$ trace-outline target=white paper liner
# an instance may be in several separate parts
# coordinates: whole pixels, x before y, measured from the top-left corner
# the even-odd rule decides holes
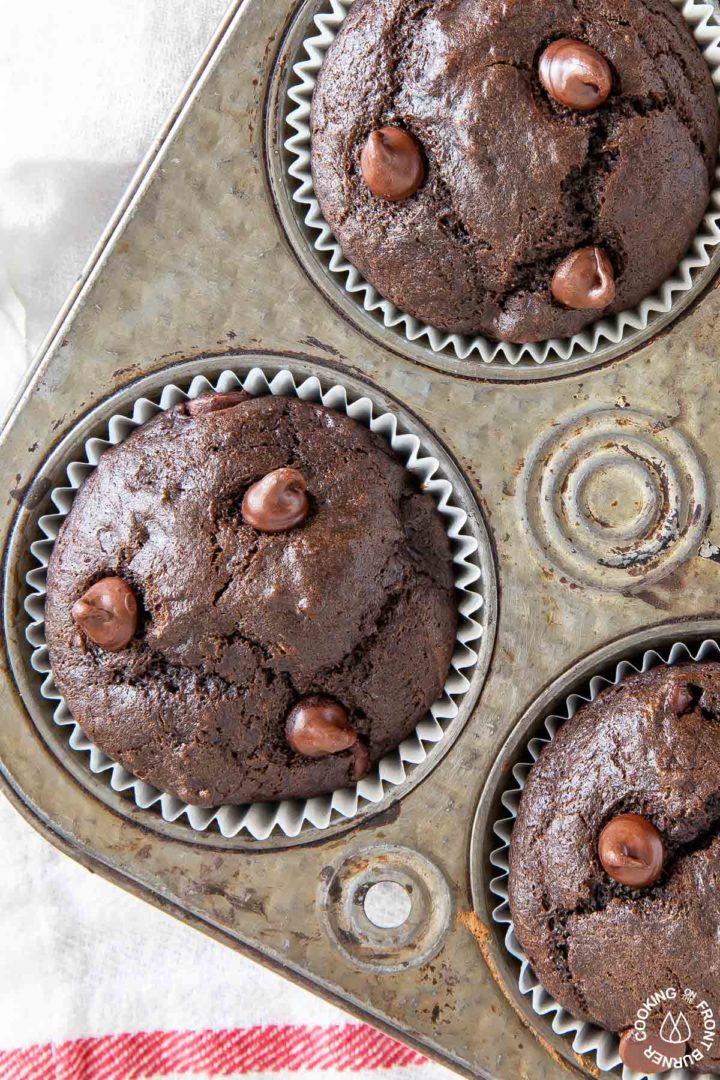
[[[486,365],[497,359],[513,366],[524,360],[542,364],[549,359],[567,360],[590,356],[601,346],[624,343],[645,330],[657,318],[668,313],[692,289],[699,272],[708,267],[720,240],[720,166],[716,170],[716,185],[711,194],[707,210],[691,248],[674,273],[655,294],[643,300],[638,307],[593,323],[571,338],[558,338],[522,345],[494,341],[479,335],[451,334],[433,327],[403,312],[383,297],[347,260],[324,218],[314,192],[311,171],[311,141],[310,118],[313,91],[322,62],[354,0],[328,0],[328,8],[313,19],[317,33],[303,42],[305,58],[293,66],[294,79],[289,86],[288,96],[295,107],[287,114],[287,124],[296,132],[283,143],[293,160],[288,169],[298,186],[292,192],[292,199],[304,208],[304,223],[316,236],[312,244],[332,274],[338,277],[346,291],[360,303],[368,313],[377,313],[387,328],[397,328],[411,342],[425,339],[434,353],[450,348],[461,361],[476,354]],[[670,0],[686,20],[710,68],[714,85],[720,90],[720,26],[711,4],[695,0]]]
[[[515,784],[503,793],[501,801],[508,814],[494,823],[493,831],[503,843],[490,854],[490,863],[501,871],[490,883],[490,889],[502,901],[491,914],[495,922],[506,927],[505,945],[509,953],[520,962],[519,989],[525,995],[531,995],[532,1007],[537,1016],[547,1017],[557,1035],[573,1035],[572,1048],[575,1053],[594,1055],[598,1069],[609,1072],[621,1066],[618,1035],[593,1024],[575,1018],[547,992],[536,977],[516,937],[508,899],[509,853],[511,837],[522,793],[532,766],[563,724],[575,714],[580,706],[594,700],[604,688],[621,682],[631,675],[649,670],[661,664],[672,666],[688,662],[720,661],[720,647],[715,640],[707,639],[693,653],[684,642],[677,642],[662,651],[648,650],[643,654],[640,666],[628,660],[618,662],[613,679],[596,676],[589,681],[587,692],[566,697],[564,712],[547,716],[544,723],[545,734],[532,739],[527,746],[527,757],[512,769]],[[685,1069],[674,1069],[658,1075],[675,1080],[712,1080],[710,1074],[693,1073]],[[640,1080],[648,1075],[622,1066],[622,1080]]]
[[[276,830],[292,838],[309,826],[321,830],[341,819],[351,819],[365,803],[379,803],[392,787],[403,783],[416,766],[426,759],[460,709],[458,704],[471,685],[468,676],[477,662],[483,627],[474,617],[483,604],[479,566],[474,557],[480,545],[467,528],[467,513],[455,503],[451,482],[442,476],[439,460],[428,453],[417,435],[402,432],[393,413],[378,412],[369,397],[350,400],[343,385],[335,384],[325,391],[314,375],[298,383],[287,368],[268,378],[261,368],[253,368],[242,378],[227,370],[212,384],[203,375],[194,378],[186,393],[173,383],[163,387],[158,404],[143,397],[135,401],[130,415],[115,415],[108,421],[106,438],[91,438],[84,444],[85,459],[74,461],[67,467],[68,486],[55,488],[50,496],[58,512],[40,517],[38,525],[45,538],[31,544],[31,552],[40,565],[25,576],[30,592],[24,606],[32,621],[25,634],[33,648],[32,667],[44,677],[41,695],[55,704],[54,719],[59,726],[72,728],[68,746],[87,755],[91,772],[106,776],[113,790],[131,793],[138,808],[156,807],[168,822],[184,817],[193,829],[203,831],[214,825],[224,837],[232,838],[243,832],[264,841]],[[287,800],[207,809],[191,806],[137,778],[94,745],[75,722],[52,677],[44,627],[46,572],[55,539],[80,487],[108,447],[122,443],[131,432],[164,409],[214,390],[224,392],[242,387],[255,397],[270,394],[321,403],[354,419],[384,437],[409,470],[421,480],[424,490],[432,495],[445,522],[452,547],[458,605],[458,626],[456,646],[442,697],[417,725],[414,733],[379,761],[371,773],[352,787],[306,800]]]

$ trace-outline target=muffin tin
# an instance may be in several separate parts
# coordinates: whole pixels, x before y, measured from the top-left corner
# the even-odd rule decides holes
[[[4,662],[0,678],[0,763],[4,791],[35,828],[79,861],[229,945],[243,951],[466,1074],[502,1080],[558,1080],[569,1071],[593,1077],[597,1064],[533,1011],[517,986],[517,965],[503,947],[503,928],[490,917],[498,898],[489,890],[499,801],[530,737],[561,699],[620,658],[683,639],[691,643],[720,635],[720,526],[712,515],[720,461],[717,436],[720,296],[715,279],[695,289],[682,316],[624,355],[514,368],[439,357],[358,315],[353,302],[331,290],[277,184],[285,160],[278,102],[300,23],[311,21],[316,1],[249,0],[234,5],[115,218],[45,347],[2,432],[2,458],[11,489],[2,507]],[[257,367],[348,385],[429,434],[441,460],[462,476],[488,534],[488,580],[496,579],[496,638],[474,706],[447,752],[379,807],[324,833],[257,842],[208,830],[200,834],[139,807],[61,750],[25,636],[29,548],[67,462],[128,403],[165,385]],[[366,897],[379,881],[404,889],[407,918],[395,927],[371,921]]]

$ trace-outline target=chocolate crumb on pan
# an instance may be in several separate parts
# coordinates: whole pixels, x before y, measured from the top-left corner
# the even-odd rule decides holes
[[[720,902],[720,664],[708,662],[657,667],[606,689],[563,724],[531,770],[520,801],[510,846],[509,902],[516,937],[541,985],[574,1016],[621,1034],[621,1057],[632,1069],[651,1064],[630,1033],[642,1004],[672,983],[681,995],[686,988],[720,1012],[720,966],[716,963]],[[697,1072],[720,1073],[720,1046],[700,1046],[701,1032],[697,1023],[683,1046],[675,1045],[675,1058],[700,1050],[702,1059],[685,1066]],[[651,1039],[656,1049],[662,1044],[662,1024]]]
[[[682,15],[666,0],[560,0],[548,5],[525,0],[509,5],[499,0],[355,0],[328,52],[316,82],[311,119],[313,185],[325,218],[348,259],[379,292],[403,311],[440,330],[520,343],[572,336],[598,317],[633,308],[670,277],[694,239],[708,204],[718,148],[718,108],[710,71]],[[563,263],[560,286],[550,286]],[[571,268],[580,280],[567,280]]]
[[[353,784],[411,732],[442,692],[454,648],[457,614],[450,542],[435,504],[383,439],[352,419],[316,404],[283,397],[233,398],[220,407],[217,394],[210,408],[199,399],[159,414],[105,454],[79,491],[53,549],[48,571],[46,630],[53,676],[75,719],[96,745],[135,775],[193,805],[208,806],[311,796]],[[88,634],[75,605],[92,587],[113,577],[136,597],[138,616],[134,635],[114,652]],[[129,620],[113,609],[115,615],[125,634]]]

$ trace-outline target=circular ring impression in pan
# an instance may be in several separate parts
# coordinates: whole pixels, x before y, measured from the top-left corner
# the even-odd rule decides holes
[[[337,949],[356,967],[379,974],[392,974],[426,963],[438,952],[450,927],[453,904],[448,884],[439,869],[424,856],[413,850],[396,845],[382,844],[360,850],[344,858],[341,864],[328,872],[321,885],[319,906],[327,934]],[[373,899],[377,893],[382,893],[373,904]]]
[[[629,409],[602,409],[572,418],[543,433],[528,457],[519,494],[519,512],[542,560],[574,582],[606,591],[633,591],[665,577],[701,544],[711,509],[707,484],[699,455],[687,437],[673,426],[670,420]]]

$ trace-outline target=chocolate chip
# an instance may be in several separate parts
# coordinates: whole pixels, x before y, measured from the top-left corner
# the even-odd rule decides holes
[[[608,99],[611,91],[613,78],[611,66],[602,55],[585,43],[574,39],[564,38],[555,41],[544,50],[539,59],[539,78],[547,93],[562,105],[575,110],[586,111],[595,109]]]
[[[398,127],[384,127],[371,133],[361,153],[361,169],[364,181],[374,196],[390,201],[402,201],[414,194],[423,183],[425,176],[425,166],[419,145],[412,135]]]
[[[689,685],[684,683],[674,683],[671,687],[667,699],[667,706],[670,712],[679,717],[683,716],[690,712],[694,706],[695,702],[695,698]],[[701,690],[698,699],[702,693]]]
[[[661,874],[664,860],[664,846],[661,834],[649,820],[637,814],[621,814],[610,820],[601,832],[598,845],[598,853],[602,866],[612,879],[633,888],[642,888],[653,884]]]
[[[359,780],[367,774],[369,767],[369,753],[365,743],[359,739],[353,746],[353,761],[351,775],[353,780]]]
[[[622,1062],[630,1069],[639,1073],[653,1075],[665,1071],[664,1065],[653,1063],[652,1059],[645,1054],[645,1050],[657,1052],[670,1060],[680,1058],[685,1054],[686,1044],[674,1044],[670,1043],[658,1035],[649,1035],[647,1039],[639,1041],[635,1029],[631,1028],[622,1033],[620,1040],[619,1052]]]
[[[332,698],[315,695],[301,699],[289,713],[286,723],[286,735],[291,748],[303,756],[317,758],[347,750],[359,743],[357,733],[349,723],[346,709]]]
[[[601,309],[607,307],[615,298],[615,283],[613,266],[608,256],[599,246],[588,246],[573,251],[562,261],[555,271],[551,284],[551,292],[555,299],[566,307],[575,310]]]
[[[185,412],[194,418],[231,408],[249,399],[250,395],[246,391],[236,390],[223,393],[213,393],[201,396],[185,402]]]
[[[302,473],[294,468],[286,467],[272,471],[248,488],[242,503],[242,515],[245,523],[263,532],[283,532],[291,529],[305,520],[309,511],[309,502],[306,482]]]
[[[107,577],[94,584],[86,592],[72,607],[71,614],[74,621],[92,642],[108,651],[119,651],[127,645],[136,632],[138,620],[138,609],[136,597],[129,585],[119,577]]]

